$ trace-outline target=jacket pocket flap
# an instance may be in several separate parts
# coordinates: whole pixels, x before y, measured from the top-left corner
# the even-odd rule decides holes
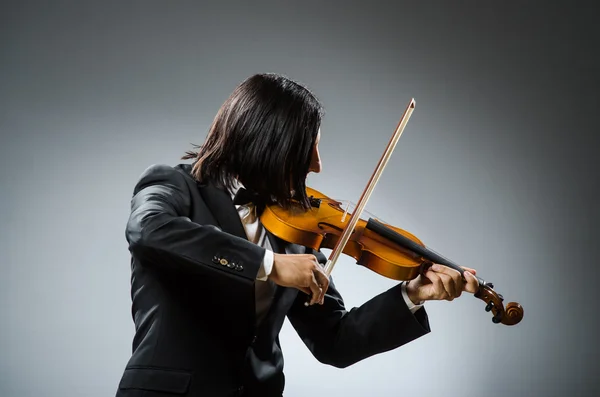
[[[178,394],[183,394],[187,392],[191,378],[191,373],[179,370],[170,369],[148,368],[126,368],[119,386],[120,389],[135,389],[166,392]]]

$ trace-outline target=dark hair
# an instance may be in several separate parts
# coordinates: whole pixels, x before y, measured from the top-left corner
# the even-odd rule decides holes
[[[182,159],[196,159],[192,169],[193,177],[200,182],[210,181],[221,188],[232,189],[232,179],[237,178],[248,190],[257,194],[266,203],[277,203],[285,208],[289,207],[292,188],[300,205],[305,208],[309,207],[305,183],[309,168],[312,152],[324,112],[320,103],[307,88],[279,74],[256,74],[243,81],[233,92],[220,108],[211,126],[204,144],[200,146],[194,145],[197,151],[188,151]]]

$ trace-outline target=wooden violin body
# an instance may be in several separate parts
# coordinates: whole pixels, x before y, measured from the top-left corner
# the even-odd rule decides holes
[[[314,206],[306,212],[300,209],[288,211],[276,206],[267,206],[261,216],[261,222],[266,229],[284,240],[319,250],[321,248],[330,249],[334,248],[351,214],[344,209],[341,202],[331,199],[315,189],[308,187],[306,192]],[[344,247],[343,253],[355,259],[357,263],[368,268],[385,277],[396,280],[409,280],[418,276],[421,265],[420,258],[408,250],[368,228],[368,222],[360,218],[349,240]],[[421,241],[415,236],[401,229],[391,226],[387,227],[422,245]]]
[[[342,250],[343,254],[350,256],[359,264],[385,277],[395,280],[410,280],[415,278],[434,262],[456,269],[462,274],[464,270],[459,266],[431,251],[413,234],[375,219],[358,219]],[[278,206],[266,206],[260,217],[261,222],[265,228],[278,237],[288,242],[305,246],[315,249],[334,249],[347,225],[352,213],[342,207],[342,203],[332,199],[312,188],[306,188],[307,195],[310,199],[312,207],[308,210],[301,209],[300,206],[286,210]],[[517,303],[511,302],[504,309],[502,296],[493,291],[493,285],[477,277],[479,282],[479,291],[474,295],[486,303],[486,311],[492,311],[494,323],[509,325],[517,324],[523,318],[523,308]]]

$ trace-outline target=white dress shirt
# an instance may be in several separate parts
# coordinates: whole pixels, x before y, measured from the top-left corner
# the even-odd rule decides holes
[[[274,254],[265,230],[260,221],[254,204],[250,203],[235,206],[247,236],[248,240],[266,249],[265,255],[257,276],[255,287],[257,325],[263,319],[270,306],[274,290],[274,283],[267,277],[270,275],[274,261]],[[402,283],[401,288],[404,299],[411,312],[414,313],[423,306],[422,303],[418,304],[413,303],[407,295],[405,283]],[[244,187],[238,180],[231,194],[232,200],[240,187]]]

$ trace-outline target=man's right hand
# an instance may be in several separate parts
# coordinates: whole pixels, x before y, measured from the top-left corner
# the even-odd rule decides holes
[[[316,303],[323,304],[325,292],[327,291],[329,284],[329,279],[314,255],[310,254],[279,254],[275,253],[273,265],[269,278],[275,283],[280,286],[297,288],[311,297],[310,306]]]

